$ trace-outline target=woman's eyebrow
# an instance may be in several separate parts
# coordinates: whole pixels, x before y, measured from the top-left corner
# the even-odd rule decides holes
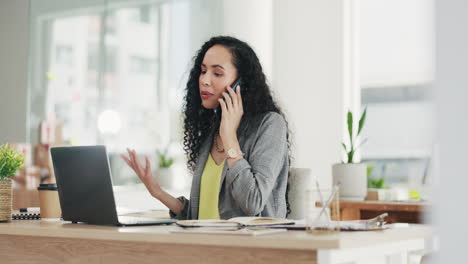
[[[218,64],[211,65],[212,68],[220,68],[224,70],[225,70],[223,66],[222,68],[222,66]],[[203,63],[202,66],[206,67],[205,63],[204,65]]]

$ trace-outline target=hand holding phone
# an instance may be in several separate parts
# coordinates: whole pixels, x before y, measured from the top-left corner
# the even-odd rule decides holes
[[[239,85],[241,81],[241,80],[239,77],[231,86],[231,87],[234,91],[235,93],[238,85],[239,87]]]
[[[239,86],[241,82],[241,78],[239,78],[233,82],[231,86],[231,87],[234,91],[235,93],[238,86]],[[221,107],[219,104],[218,107],[214,109],[215,114],[220,113],[221,113]],[[231,95],[228,92],[229,96]]]
[[[232,90],[229,87],[225,94],[224,92],[219,102],[218,108],[221,109],[217,111],[216,117],[220,121],[213,124],[219,125],[219,134],[223,143],[223,144],[226,149],[237,148],[241,148],[238,145],[236,134],[242,118],[243,114],[243,104],[241,95],[238,87],[241,82],[238,78],[231,86]]]

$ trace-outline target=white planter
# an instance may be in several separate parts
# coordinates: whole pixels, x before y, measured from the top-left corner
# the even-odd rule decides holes
[[[360,201],[364,200],[367,194],[367,165],[364,163],[353,163],[347,164],[342,163],[338,164],[334,164],[332,167],[333,184],[337,184],[340,183],[340,187],[339,191],[340,199],[345,200],[356,201]]]
[[[156,176],[159,183],[162,188],[169,189],[173,189],[175,181],[173,173],[171,168],[159,168],[156,172]]]

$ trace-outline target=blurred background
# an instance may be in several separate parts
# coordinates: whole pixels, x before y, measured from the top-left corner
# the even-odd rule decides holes
[[[2,0],[0,4],[0,143],[8,142],[27,155],[27,167],[19,172],[17,184],[33,189],[37,183],[53,179],[48,148],[59,145],[107,145],[117,200],[124,205],[137,205],[143,208],[157,208],[163,206],[148,195],[135,175],[118,156],[128,147],[150,157],[157,175],[170,168],[170,180],[163,184],[175,195],[188,195],[191,180],[182,147],[182,106],[185,86],[194,55],[204,42],[215,35],[232,35],[249,43],[257,52],[275,96],[286,114],[293,133],[293,167],[311,168],[312,176],[325,186],[331,185],[331,165],[346,159],[340,143],[346,140],[346,112],[351,109],[357,117],[367,107],[367,119],[361,140],[367,140],[357,153],[358,160],[368,164],[369,189],[403,189],[404,196],[389,199],[442,205],[438,217],[425,219],[426,223],[435,219],[444,224],[441,238],[457,238],[465,232],[444,228],[460,226],[462,218],[445,216],[465,211],[457,206],[466,199],[463,151],[467,146],[463,116],[467,113],[464,90],[467,55],[463,13],[468,7],[463,1],[399,0],[331,0],[327,1],[281,0],[81,0],[70,1],[49,0]],[[461,251],[446,251],[445,260],[455,258]]]
[[[339,144],[345,132],[345,113],[349,108],[358,114],[368,107],[367,123],[363,137],[368,139],[361,149],[360,158],[371,166],[371,177],[384,178],[387,186],[402,184],[417,188],[423,181],[433,149],[434,133],[433,108],[430,89],[434,79],[434,26],[433,3],[427,0],[397,1],[376,0],[315,2],[305,1],[228,1],[193,0],[161,1],[83,0],[70,2],[54,0],[32,0],[6,4],[25,7],[21,17],[13,19],[9,29],[23,36],[22,52],[29,54],[27,72],[21,71],[28,88],[4,87],[2,93],[22,98],[11,103],[18,113],[17,117],[2,115],[11,125],[0,133],[0,140],[38,144],[40,124],[44,120],[54,121],[61,131],[61,143],[75,145],[105,144],[109,150],[115,185],[133,184],[139,181],[117,156],[129,146],[157,161],[157,150],[164,151],[174,159],[173,169],[177,170],[177,175],[185,175],[185,159],[181,144],[182,121],[181,111],[185,85],[193,57],[203,42],[216,35],[232,35],[247,41],[258,53],[271,86],[291,121],[294,134],[294,166],[314,168],[314,176],[329,185],[330,164],[343,159]]]
[[[431,89],[434,79],[434,10],[432,1],[376,0],[345,1],[213,0],[84,0],[70,1],[50,0],[2,1],[3,29],[21,42],[4,41],[0,46],[4,55],[5,83],[1,90],[4,111],[0,111],[1,123],[6,125],[0,131],[0,142],[11,142],[32,157],[18,179],[35,179],[30,186],[38,182],[53,181],[53,172],[48,151],[50,147],[62,145],[107,145],[113,178],[120,202],[129,205],[138,200],[139,207],[163,206],[148,195],[137,177],[119,156],[128,147],[150,157],[155,173],[164,185],[176,195],[188,195],[191,180],[182,146],[182,108],[185,87],[193,57],[204,42],[215,35],[232,35],[249,43],[256,50],[275,96],[286,113],[293,133],[293,167],[312,168],[312,176],[325,186],[331,185],[331,165],[346,159],[340,143],[346,140],[346,112],[351,109],[358,117],[367,107],[367,121],[360,140],[365,142],[356,154],[358,159],[368,165],[369,188],[402,189],[404,194],[387,198],[393,200],[430,200],[431,164],[434,148],[434,113]],[[14,16],[7,9],[16,10]]]

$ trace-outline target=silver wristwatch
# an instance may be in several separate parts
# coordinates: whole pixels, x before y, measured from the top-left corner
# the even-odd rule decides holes
[[[235,148],[230,148],[227,152],[227,158],[230,159],[234,159],[238,157],[238,156],[242,156],[245,154],[243,153],[239,150],[233,149]]]

